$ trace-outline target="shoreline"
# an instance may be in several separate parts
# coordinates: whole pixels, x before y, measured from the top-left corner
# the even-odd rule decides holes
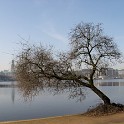
[[[103,116],[97,117],[86,116],[81,114],[73,115],[55,116],[55,117],[40,118],[36,119],[25,120],[11,121],[0,122],[0,124],[124,124],[124,112],[120,112],[122,113],[118,113],[110,115]]]

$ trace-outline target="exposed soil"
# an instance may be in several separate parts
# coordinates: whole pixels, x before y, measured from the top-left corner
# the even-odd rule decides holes
[[[109,105],[99,104],[98,106],[90,108],[89,110],[88,108],[88,111],[82,115],[89,116],[103,116],[117,113],[124,112],[124,105],[120,104],[117,104],[113,103]]]

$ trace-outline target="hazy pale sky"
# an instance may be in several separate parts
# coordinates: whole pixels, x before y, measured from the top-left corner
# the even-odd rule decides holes
[[[40,42],[44,45],[53,45],[56,51],[61,50],[65,51],[68,47],[68,43],[69,33],[70,32],[72,28],[74,28],[76,24],[80,23],[82,21],[84,22],[103,23],[102,27],[104,28],[104,32],[108,35],[113,37],[115,41],[118,45],[120,50],[124,53],[124,0],[0,0],[0,70],[9,69],[10,69],[11,61],[15,56],[20,49],[20,45],[18,43],[23,40],[20,37],[20,36],[27,40],[29,40],[29,43],[33,43],[37,44]],[[124,64],[119,65],[115,66],[115,68],[120,68],[118,69],[124,68]]]

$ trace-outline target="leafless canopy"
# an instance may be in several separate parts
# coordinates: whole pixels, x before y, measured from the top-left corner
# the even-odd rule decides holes
[[[80,87],[84,86],[89,88],[92,90],[105,102],[104,97],[106,98],[106,96],[99,91],[94,85],[93,81],[96,71],[98,71],[102,68],[107,66],[114,60],[118,60],[121,56],[116,44],[113,42],[113,38],[110,37],[103,34],[103,31],[100,24],[95,25],[92,23],[81,23],[78,25],[73,29],[72,30],[70,34],[70,42],[71,50],[67,53],[62,53],[56,56],[54,55],[53,57],[53,53],[51,48],[48,49],[43,47],[42,45],[36,46],[25,45],[22,50],[22,52],[18,55],[17,59],[16,68],[16,76],[19,83],[19,85],[24,92],[25,95],[29,95],[32,94],[36,95],[35,93],[41,89],[48,88],[48,87],[55,90],[53,91],[62,91],[66,88],[67,90],[67,88],[71,89],[75,87]],[[91,70],[89,76],[88,76],[81,74],[77,74],[77,71],[84,69],[82,68],[87,68]]]
[[[72,47],[72,51],[71,54],[73,59],[78,60],[78,64],[80,68],[81,67],[83,63],[84,64],[90,68],[97,68],[101,66],[102,67],[107,65],[111,62],[114,62],[111,60],[115,59],[119,59],[121,55],[120,54],[119,50],[117,49],[117,45],[113,42],[113,38],[110,37],[103,34],[103,31],[100,24],[96,25],[94,25],[91,23],[86,23],[88,24],[82,23],[80,23],[80,24],[76,26],[76,28],[72,30],[70,40],[71,38],[71,42],[70,43]]]

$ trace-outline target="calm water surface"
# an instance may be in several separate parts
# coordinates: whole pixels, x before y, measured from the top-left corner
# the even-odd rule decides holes
[[[0,87],[0,121],[20,120],[25,119],[29,119],[45,117],[56,116],[71,114],[83,113],[84,112],[91,106],[93,106],[101,102],[102,102],[97,95],[92,92],[91,90],[87,89],[86,92],[86,98],[81,102],[77,102],[77,100],[75,99],[69,99],[68,97],[68,93],[61,94],[55,95],[54,96],[51,94],[47,92],[37,95],[39,96],[34,97],[32,101],[27,101],[26,103],[18,91],[18,89],[16,88],[6,88],[2,87],[1,89]],[[97,80],[96,83],[97,87],[101,90],[107,95],[111,98],[111,101],[124,104],[124,79],[117,79],[113,80]],[[8,84],[12,82],[0,82],[0,84],[4,84],[2,83]]]

